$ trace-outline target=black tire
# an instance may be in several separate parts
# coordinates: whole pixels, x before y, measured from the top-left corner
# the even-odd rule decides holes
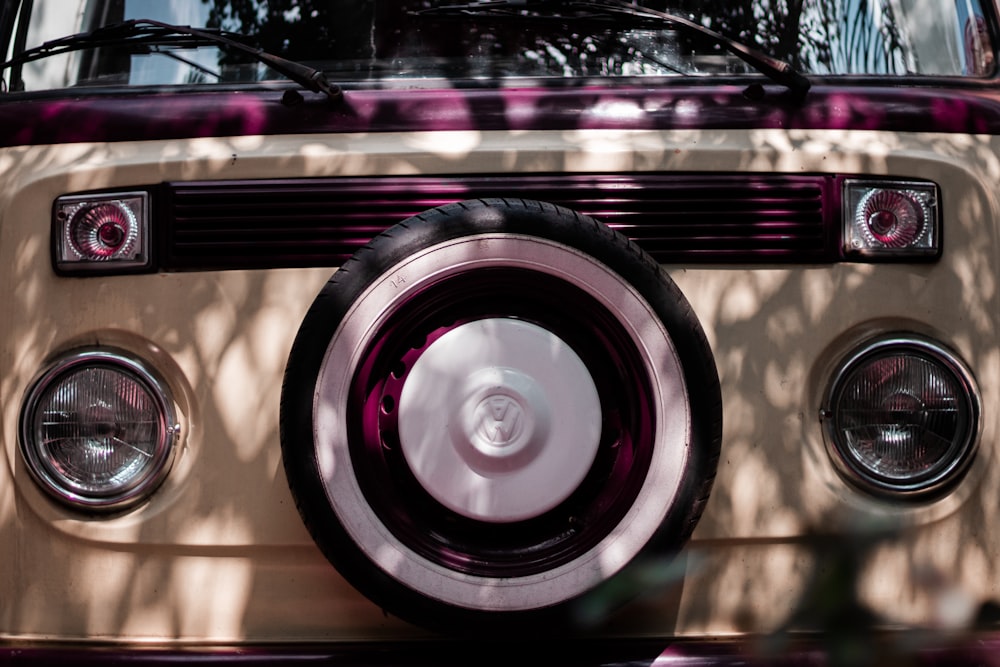
[[[642,556],[669,557],[684,545],[702,512],[715,474],[721,438],[721,401],[718,377],[708,343],[685,298],[661,268],[628,239],[594,220],[546,203],[517,200],[480,200],[447,205],[406,220],[374,239],[332,276],[305,317],[289,357],[282,393],[281,436],[284,467],[299,510],[318,547],[349,582],[387,611],[424,626],[452,632],[551,631],[572,623],[574,606]]]

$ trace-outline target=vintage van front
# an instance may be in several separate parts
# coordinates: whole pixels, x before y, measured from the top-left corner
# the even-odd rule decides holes
[[[683,660],[685,651],[717,659],[808,645],[831,651],[860,637],[863,650],[915,652],[988,633],[1000,587],[996,446],[1000,392],[1000,238],[1000,84],[996,81],[997,7],[979,0],[663,2],[520,0],[374,2],[370,0],[40,0],[3,3],[0,21],[0,397],[0,659],[303,660],[339,655],[345,662],[461,660],[467,636],[511,646],[545,637],[576,665]]]

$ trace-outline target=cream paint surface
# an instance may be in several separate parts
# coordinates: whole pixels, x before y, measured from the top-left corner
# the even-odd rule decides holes
[[[0,423],[3,451],[0,486],[0,638],[124,638],[148,642],[327,640],[413,636],[420,632],[388,617],[343,582],[317,551],[300,521],[280,467],[278,408],[284,363],[300,321],[331,269],[171,274],[113,278],[59,279],[49,261],[49,215],[54,197],[75,191],[177,180],[355,175],[634,170],[836,172],[931,178],[942,186],[946,254],[936,264],[802,267],[665,267],[692,303],[713,348],[722,382],[725,414],[722,456],[712,497],[687,553],[688,578],[625,609],[604,632],[690,635],[767,631],[786,619],[807,582],[813,557],[806,534],[858,514],[902,525],[901,537],[880,546],[866,565],[861,595],[899,623],[940,623],[941,589],[956,590],[973,600],[1000,597],[1000,540],[983,527],[996,525],[1000,487],[994,459],[1000,366],[995,183],[1000,179],[999,142],[988,137],[772,130],[745,132],[672,132],[458,133],[267,137],[18,148],[0,150],[0,267],[0,287],[7,296],[0,325]],[[824,449],[816,411],[832,364],[862,334],[901,325],[930,331],[958,350],[976,374],[985,406],[979,459],[965,482],[947,499],[912,509],[875,502],[847,488],[833,473]],[[180,405],[183,445],[170,478],[149,504],[120,518],[84,519],[56,508],[36,491],[16,453],[16,423],[22,394],[47,357],[75,345],[101,343],[123,346],[151,360],[166,374]]]

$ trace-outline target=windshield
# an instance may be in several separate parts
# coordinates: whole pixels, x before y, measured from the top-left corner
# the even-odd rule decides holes
[[[393,3],[365,0],[33,0],[7,15],[5,59],[50,40],[130,19],[146,18],[176,24],[243,33],[249,45],[320,69],[332,81],[348,87],[372,82],[414,84],[430,80],[478,82],[517,79],[607,79],[742,75],[754,71],[715,43],[661,21],[569,9],[550,1],[498,14],[477,8],[445,13],[420,11],[456,3],[451,0],[403,0]],[[678,15],[782,60],[808,75],[929,76],[981,77],[993,74],[994,60],[989,26],[978,0],[653,0],[643,6]],[[3,71],[4,83],[13,90],[39,90],[82,86],[234,84],[282,78],[249,55],[210,44],[112,44],[43,58]]]

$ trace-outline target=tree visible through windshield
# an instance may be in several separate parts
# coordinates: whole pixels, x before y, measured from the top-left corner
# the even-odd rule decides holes
[[[78,0],[77,25],[70,25],[57,0],[35,0],[26,34],[25,46],[128,19],[147,18],[183,25],[203,26],[245,34],[254,47],[322,69],[333,80],[346,85],[375,80],[495,80],[520,77],[552,78],[651,77],[737,75],[749,72],[746,65],[713,43],[675,30],[662,22],[601,13],[597,3],[545,2],[512,10],[501,16],[475,9],[462,14],[419,13],[455,0],[404,0],[395,3],[350,0]],[[644,6],[681,16],[787,62],[809,75],[944,76],[985,76],[993,73],[992,49],[980,0],[652,0]],[[277,77],[245,54],[201,46],[198,50],[173,47],[125,50],[120,46],[51,62],[39,61],[23,68],[27,89],[78,85],[230,83]]]
[[[993,71],[980,3],[968,0],[690,0],[664,2],[652,0],[644,5],[657,10],[678,14],[793,64],[798,69],[813,74],[895,74],[985,75]],[[564,75],[623,74],[647,73],[651,70],[691,69],[678,56],[696,53],[698,46],[675,38],[657,40],[654,35],[663,31],[634,29],[609,40],[601,40],[604,31],[598,25],[565,23],[558,31],[535,28],[527,45],[518,38],[526,29],[479,17],[467,19],[461,29],[438,37],[437,24],[410,20],[408,12],[448,3],[428,1],[394,3],[390,8],[365,0],[331,3],[314,0],[211,0],[210,25],[257,35],[264,50],[282,51],[292,58],[306,58],[317,43],[343,55],[378,57],[393,51],[393,44],[399,39],[399,56],[406,57],[405,46],[441,56],[475,56],[489,52],[506,52],[501,40],[513,41],[530,62],[545,61],[545,69]]]

